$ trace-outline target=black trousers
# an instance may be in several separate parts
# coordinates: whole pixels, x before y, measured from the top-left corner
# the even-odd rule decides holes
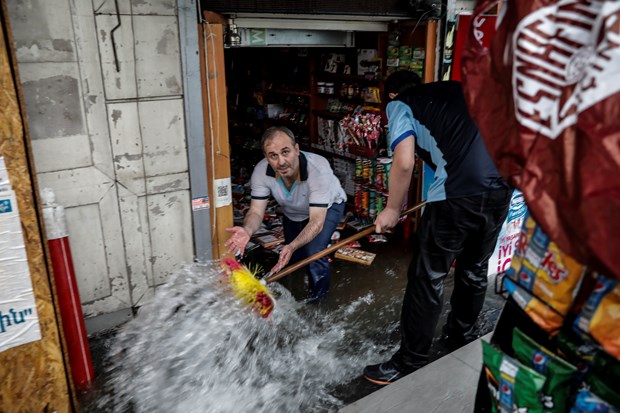
[[[474,325],[483,306],[487,285],[487,273],[488,261],[494,249],[502,224],[506,218],[512,191],[507,189],[493,191],[477,196],[465,197],[430,203],[426,207],[415,235],[412,260],[408,270],[408,280],[401,315],[401,347],[391,360],[405,374],[428,363],[428,355],[442,308],[444,289],[444,280],[456,259],[454,287],[450,300],[451,308],[446,327],[448,334],[465,343],[475,339]]]

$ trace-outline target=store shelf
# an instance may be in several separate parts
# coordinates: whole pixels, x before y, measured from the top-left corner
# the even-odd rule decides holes
[[[360,147],[361,146],[351,145],[347,147],[347,152],[338,152],[330,150],[325,148],[321,145],[312,143],[310,147],[305,147],[304,150],[310,150],[317,153],[326,155],[335,156],[343,158],[350,160],[354,160],[358,157],[369,159],[375,159],[379,156],[378,153],[378,149],[374,148]]]
[[[337,156],[346,159],[351,160],[355,160],[356,156],[347,152],[337,152],[330,150],[326,149],[321,145],[312,143],[310,148],[306,149],[311,149],[313,153],[314,152],[325,155],[333,156]]]
[[[307,123],[302,123],[294,122],[284,119],[277,119],[269,118],[270,122],[274,125],[283,126],[287,127],[290,129],[296,129],[294,130],[300,129],[305,131],[309,128],[308,127]]]
[[[280,105],[286,107],[292,107],[304,109],[309,109],[309,107],[307,103],[288,102],[286,101],[271,101],[271,100],[265,104],[273,104]]]
[[[283,94],[286,95],[297,96],[310,97],[310,92],[300,91],[294,91],[283,89],[268,89],[267,91],[271,93]]]
[[[378,155],[378,148],[374,148],[364,147],[356,145],[349,145],[348,148],[349,153],[353,156],[358,156],[369,159],[376,159]]]
[[[334,93],[329,94],[327,93],[314,93],[314,96],[322,97],[327,98],[340,98],[340,96]]]
[[[324,79],[352,82],[377,83],[381,82],[379,78],[371,79],[366,78],[364,75],[342,74],[336,73],[322,72],[317,73],[317,78]]]
[[[326,110],[312,110],[313,114],[317,116],[330,119],[339,120],[351,113],[349,112],[330,112]]]

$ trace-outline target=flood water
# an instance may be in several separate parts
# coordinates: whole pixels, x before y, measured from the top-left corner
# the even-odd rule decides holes
[[[365,247],[379,254],[371,267],[334,260],[331,291],[326,301],[319,305],[305,303],[302,271],[269,286],[277,297],[276,309],[268,319],[259,318],[235,298],[217,270],[216,263],[188,265],[176,273],[171,282],[159,288],[150,303],[140,308],[135,318],[108,337],[93,357],[100,359],[97,391],[90,395],[86,411],[117,412],[332,412],[378,389],[360,376],[365,365],[384,361],[395,351],[399,341],[398,322],[409,257],[405,245],[391,245]],[[499,313],[500,303],[489,293],[489,303],[483,311],[481,334],[490,331]],[[437,358],[448,352],[439,341],[433,346],[431,359]],[[445,300],[449,298],[451,280],[447,280]]]

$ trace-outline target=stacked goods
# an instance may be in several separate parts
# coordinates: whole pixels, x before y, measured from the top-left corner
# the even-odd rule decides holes
[[[332,167],[335,175],[337,176],[347,195],[354,196],[355,174],[355,163],[351,160],[334,157],[332,160]],[[344,229],[344,224],[342,226]]]
[[[557,337],[558,353],[564,358],[576,366],[578,370],[573,387],[577,393],[572,413],[605,412],[618,412],[620,408],[620,363],[617,358],[612,357],[591,341],[589,337],[584,339],[583,332],[576,336],[573,332],[561,332]]]
[[[510,357],[486,342],[482,342],[483,348],[483,360],[488,386],[492,401],[492,411],[504,413],[523,411],[531,413],[542,413],[543,409],[539,394],[545,383],[545,377]]]
[[[492,403],[491,404],[493,412],[512,412],[521,411],[547,413],[566,413],[572,404],[570,395],[575,392],[577,368],[549,350],[541,346],[515,327],[512,337],[512,345],[515,355],[514,359],[492,345],[483,341],[483,357],[485,370]]]
[[[411,62],[409,69],[415,73],[423,79],[424,77],[424,72],[425,48],[414,48],[413,51]]]
[[[574,327],[577,332],[583,334],[588,338],[591,337],[604,348],[607,353],[619,359],[620,359],[620,335],[618,335],[618,327],[620,324],[620,286],[619,281],[600,276],[587,301],[574,323]]]
[[[382,118],[380,114],[370,113],[354,113],[356,114],[346,116],[339,121],[339,125],[342,129],[346,136],[344,140],[349,147],[349,151],[353,153],[350,147],[355,146],[376,150],[379,147],[380,141],[383,135]]]
[[[516,358],[522,363],[545,377],[545,382],[541,390],[541,399],[544,413],[561,413],[567,411],[570,387],[573,383],[577,370],[574,366],[540,345],[516,328],[513,333],[513,346]]]
[[[376,254],[354,248],[346,246],[337,250],[335,254],[335,258],[358,263],[365,265],[370,265],[373,261],[376,255]]]
[[[409,70],[412,60],[413,53],[413,49],[410,46],[402,45],[399,48],[399,69],[402,70]]]
[[[389,172],[391,165],[391,160],[388,158],[378,158],[376,161],[359,157],[356,159],[354,201],[355,210],[358,217],[362,224],[370,224],[383,209],[387,202]]]
[[[574,387],[569,405],[572,413],[591,412],[616,412],[620,407],[620,378],[617,374],[620,354],[620,291],[615,280],[620,280],[618,253],[620,249],[620,216],[617,212],[620,205],[620,164],[616,156],[620,130],[620,85],[617,81],[617,60],[606,61],[602,70],[598,59],[579,59],[583,50],[598,50],[606,46],[610,37],[617,36],[617,26],[603,24],[618,15],[620,2],[588,2],[588,8],[577,10],[578,1],[555,1],[543,2],[516,0],[504,4],[492,37],[482,35],[479,25],[470,24],[469,39],[461,57],[464,90],[469,111],[479,128],[487,149],[501,175],[510,184],[523,192],[529,211],[537,221],[523,230],[521,246],[506,279],[511,298],[505,307],[506,317],[500,317],[492,342],[507,351],[507,332],[517,326],[562,355],[580,367],[578,382],[581,388]],[[478,2],[471,21],[478,21],[493,2]],[[595,367],[601,354],[616,368],[600,370]],[[561,76],[546,76],[552,66],[559,73],[571,73],[571,80]],[[559,59],[558,45],[567,52]],[[588,355],[591,359],[575,357],[581,353]],[[544,36],[540,36],[541,23],[545,27]],[[580,60],[577,71],[574,62]],[[557,16],[571,16],[568,20]]]
[[[274,246],[280,244],[284,242],[284,238],[283,237],[279,237],[273,234],[265,234],[267,235],[263,235],[256,237],[256,241],[262,246],[265,248],[273,247]]]
[[[423,79],[424,77],[424,71],[425,49],[421,47],[412,48],[411,46],[400,45],[402,46],[390,45],[387,48],[386,76],[388,76],[396,71],[401,71],[405,70],[412,71]]]
[[[399,69],[399,49],[398,45],[389,45],[387,49],[386,75],[388,76]]]
[[[538,392],[538,405],[530,400],[531,387],[515,389],[521,399],[513,405],[514,409],[527,408],[529,412],[560,413],[620,412],[620,282],[589,271],[582,265],[562,252],[547,236],[529,215],[523,225],[517,250],[510,269],[505,273],[504,284],[513,301],[529,316],[534,326],[523,323],[529,330],[546,337],[550,345],[555,347],[553,351],[541,346],[518,328],[513,329],[512,341],[509,346],[500,341],[495,343],[509,354],[513,354],[520,366],[531,368],[545,380]],[[501,397],[492,389],[490,398],[496,401],[495,411],[502,411]],[[489,387],[498,382],[498,376],[487,372]],[[485,359],[486,370],[494,361]],[[498,348],[494,351],[504,354]]]
[[[505,287],[518,305],[542,328],[546,331],[553,334],[557,333],[573,303],[576,294],[585,273],[585,267],[561,251],[550,239],[535,222],[531,216],[526,216],[521,232],[518,247],[505,278]]]

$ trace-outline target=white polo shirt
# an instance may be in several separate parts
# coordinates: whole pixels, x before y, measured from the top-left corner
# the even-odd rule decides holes
[[[276,180],[276,173],[265,158],[256,165],[251,178],[251,198],[267,200],[271,194],[282,208],[284,215],[293,221],[303,221],[309,218],[309,207],[318,207],[329,208],[332,204],[346,201],[346,194],[337,178],[334,174],[328,161],[320,155],[300,151],[299,163],[300,171],[300,180],[296,181],[289,192],[280,176]]]

